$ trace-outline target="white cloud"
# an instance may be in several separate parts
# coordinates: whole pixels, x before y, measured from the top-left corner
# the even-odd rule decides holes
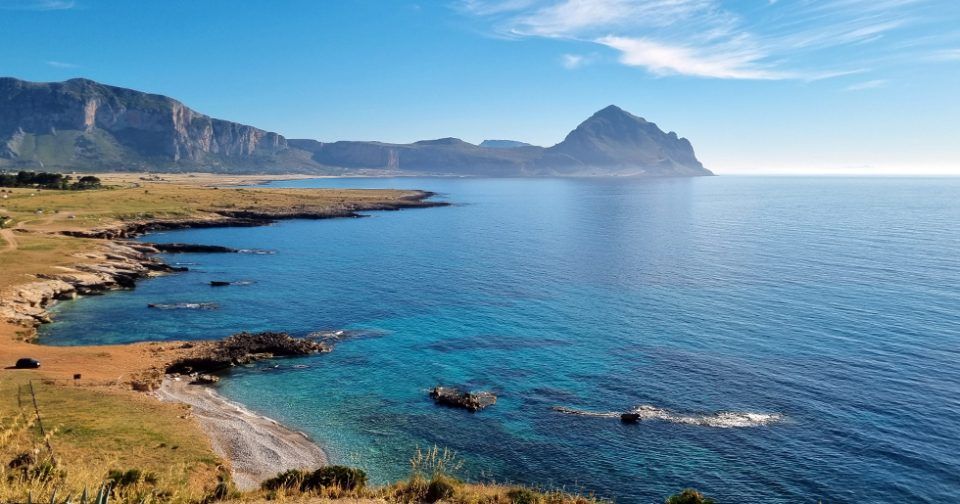
[[[462,0],[463,11],[488,23],[493,32],[514,38],[533,37],[559,39],[600,45],[617,51],[620,64],[643,68],[656,75],[677,75],[729,79],[791,79],[816,80],[863,71],[866,63],[884,62],[890,50],[884,51],[884,41],[918,23],[934,21],[949,24],[949,15],[937,20],[928,0],[827,0],[782,2],[770,0],[757,5],[729,0]],[[837,51],[849,47],[847,54]],[[948,53],[940,59],[952,59]]]
[[[71,69],[78,68],[79,65],[71,63],[59,61],[55,61],[51,60],[46,62],[47,65],[55,68],[66,69]]]
[[[673,74],[726,79],[781,79],[790,77],[783,73],[765,69],[758,65],[757,61],[763,58],[761,53],[744,49],[702,53],[703,49],[688,47],[667,45],[646,39],[610,36],[597,39],[598,43],[620,51],[620,60],[624,65],[643,67],[657,75],[669,75]]]
[[[561,64],[566,68],[571,70],[579,68],[584,65],[587,61],[585,57],[581,55],[573,54],[563,54],[561,57]]]
[[[878,79],[852,84],[845,88],[846,91],[857,91],[881,88],[886,86],[889,81],[885,79]]]

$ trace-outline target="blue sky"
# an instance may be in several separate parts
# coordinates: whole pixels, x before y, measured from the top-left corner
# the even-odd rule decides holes
[[[36,81],[58,81],[77,76],[171,96],[208,115],[250,124],[295,138],[380,140],[398,143],[453,135],[475,143],[487,138],[508,138],[550,146],[597,109],[613,103],[691,139],[703,163],[718,173],[960,173],[960,0],[656,0],[216,1],[0,0],[0,74]]]

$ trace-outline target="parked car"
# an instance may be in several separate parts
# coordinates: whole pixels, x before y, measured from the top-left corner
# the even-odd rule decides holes
[[[21,358],[16,361],[15,368],[20,369],[35,369],[40,367],[40,363],[38,360],[30,358]]]

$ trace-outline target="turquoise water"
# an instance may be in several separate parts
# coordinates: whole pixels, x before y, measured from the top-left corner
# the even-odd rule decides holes
[[[366,219],[285,222],[268,227],[190,230],[157,234],[145,238],[274,250],[277,254],[189,254],[168,256],[167,261],[191,263],[192,272],[142,282],[136,289],[58,305],[58,321],[43,330],[47,343],[72,344],[221,337],[242,330],[283,330],[298,334],[343,327],[359,332],[330,354],[240,368],[220,387],[223,394],[314,435],[337,462],[364,466],[378,482],[403,477],[415,447],[446,446],[460,453],[469,477],[582,488],[625,503],[655,502],[683,487],[695,486],[725,502],[946,502],[960,499],[960,275],[960,179],[715,177],[659,180],[335,179],[283,183],[295,187],[396,187],[434,190],[453,207],[377,213]],[[496,391],[501,401],[477,415],[432,405],[426,389],[439,383]],[[560,413],[555,406],[598,413],[622,411],[642,405],[652,420],[624,426],[615,418]],[[146,303],[216,302],[219,310],[149,310]],[[210,289],[209,280],[249,280],[251,285]]]

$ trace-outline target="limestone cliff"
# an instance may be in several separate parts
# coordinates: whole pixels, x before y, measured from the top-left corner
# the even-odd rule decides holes
[[[212,118],[193,110],[172,98],[101,84],[85,79],[74,79],[58,83],[33,83],[10,78],[0,78],[0,166],[75,169],[93,168],[106,169],[168,168],[181,169],[254,168],[290,161],[297,167],[308,167],[314,164],[308,160],[290,160],[296,157],[283,136],[245,125]]]

